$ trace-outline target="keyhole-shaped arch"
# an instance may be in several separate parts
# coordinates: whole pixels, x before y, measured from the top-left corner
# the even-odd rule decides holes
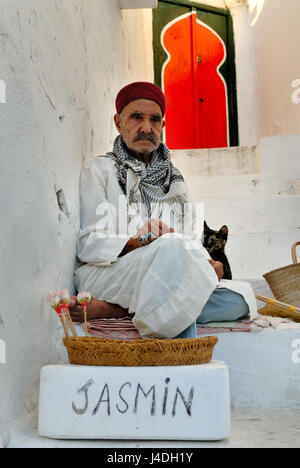
[[[206,24],[198,19],[196,11],[192,11],[177,18],[166,25],[161,34],[161,44],[169,57],[162,68],[162,85],[167,98],[166,127],[165,133],[166,143],[171,149],[179,149],[225,147],[229,146],[229,128],[227,94],[227,85],[221,73],[220,69],[227,57],[225,44],[218,34]]]

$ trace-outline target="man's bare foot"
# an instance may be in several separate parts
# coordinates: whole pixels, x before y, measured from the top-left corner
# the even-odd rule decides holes
[[[98,300],[92,297],[90,302],[87,307],[87,316],[88,320],[91,320],[101,318],[118,318],[122,317],[129,316],[127,309],[124,309],[120,306],[108,303],[104,301]],[[78,303],[76,295],[71,297],[71,298],[69,311],[73,321],[76,322],[83,322],[84,320],[83,307]]]

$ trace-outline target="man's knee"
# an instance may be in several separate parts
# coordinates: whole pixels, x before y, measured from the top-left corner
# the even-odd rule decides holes
[[[198,323],[221,322],[225,322],[238,320],[245,317],[249,314],[249,307],[242,295],[236,292],[226,288],[217,288],[212,294],[204,308],[200,316],[197,321]]]
[[[248,315],[249,313],[249,307],[246,302],[244,298],[240,294],[236,293],[238,297],[236,299],[231,305],[229,304],[228,304],[227,308],[231,307],[233,312],[234,316],[238,318],[242,318]]]

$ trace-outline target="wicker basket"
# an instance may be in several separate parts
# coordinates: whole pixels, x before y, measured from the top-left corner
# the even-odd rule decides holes
[[[70,363],[78,365],[95,366],[167,366],[184,365],[203,364],[211,361],[214,347],[218,341],[218,337],[210,337],[187,339],[160,340],[156,339],[150,340],[109,340],[96,337],[72,337],[63,339],[64,344],[67,349]]]
[[[293,305],[300,308],[300,263],[297,262],[296,249],[300,242],[296,242],[292,247],[292,256],[293,264],[270,272],[264,275],[264,277],[269,285],[276,299],[282,302]]]

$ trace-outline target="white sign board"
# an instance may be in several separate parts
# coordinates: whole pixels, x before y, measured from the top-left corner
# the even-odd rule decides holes
[[[230,409],[229,374],[227,366],[222,361],[213,361],[207,365],[171,367],[108,367],[68,366],[46,366],[41,371],[39,412],[39,435],[56,439],[123,439],[182,440],[219,440],[229,437],[230,429]]]

